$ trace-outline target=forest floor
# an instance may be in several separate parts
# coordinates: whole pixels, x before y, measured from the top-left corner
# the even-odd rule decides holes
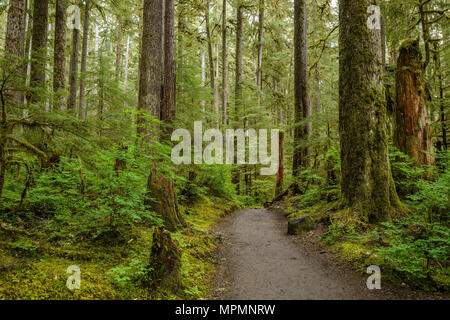
[[[415,291],[407,288],[399,288],[384,282],[382,277],[382,290],[369,290],[365,284],[369,275],[359,274],[348,266],[338,262],[331,252],[327,252],[317,241],[321,232],[320,227],[307,236],[287,236],[287,220],[278,210],[256,209],[245,209],[237,212],[224,219],[216,229],[217,237],[222,241],[219,249],[217,273],[214,283],[215,289],[212,298],[220,300],[307,300],[312,299],[339,300],[344,299],[349,300],[386,299],[390,300],[405,299],[442,299],[442,297]]]

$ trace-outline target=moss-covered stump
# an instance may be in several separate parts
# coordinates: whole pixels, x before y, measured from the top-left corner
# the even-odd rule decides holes
[[[147,188],[148,194],[146,204],[151,210],[159,214],[164,222],[166,229],[174,231],[187,226],[187,225],[179,209],[176,194],[174,189],[174,185],[172,180],[162,177],[158,181],[156,171],[156,167],[154,167],[150,176],[149,176]]]
[[[181,252],[176,243],[172,238],[171,235],[162,228],[156,228],[153,237],[153,242],[151,250],[149,279],[150,278],[152,287],[159,287],[174,293],[178,292],[181,286]]]

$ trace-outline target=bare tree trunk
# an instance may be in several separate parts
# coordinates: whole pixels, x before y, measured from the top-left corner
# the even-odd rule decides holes
[[[240,110],[242,106],[242,45],[243,23],[243,8],[242,3],[239,2],[237,5],[236,28],[236,42],[235,79],[235,95],[234,126],[235,127],[238,125],[240,117]],[[238,167],[233,170],[233,177],[232,182],[236,187],[238,195],[241,191],[240,182],[240,170]]]
[[[73,112],[76,110],[77,100],[78,78],[78,69],[79,47],[79,29],[74,28],[72,32],[72,49],[70,63],[69,78],[70,76],[69,82],[70,80],[69,87],[70,85],[69,92],[68,109]]]
[[[425,83],[422,70],[422,56],[420,52],[419,42],[413,39],[405,40],[401,47],[397,65],[396,78],[396,123],[394,133],[394,141],[399,150],[407,154],[414,160],[417,165],[427,164],[430,165],[434,163],[434,158],[430,155],[423,152],[424,151],[432,153],[433,149],[431,130],[428,118],[424,95]]]
[[[201,73],[202,83],[202,87],[205,87],[206,83],[206,53],[202,48],[201,55]],[[206,102],[203,98],[201,102],[201,103],[204,120],[207,120],[206,115]]]
[[[284,131],[280,131],[279,142],[279,167],[276,180],[276,185],[275,198],[282,194],[283,190],[284,180],[284,143],[285,135]]]
[[[175,92],[176,88],[175,77],[175,36],[174,31],[175,25],[175,17],[174,0],[165,0],[164,36],[164,95],[163,108],[161,111],[161,120],[164,121],[164,139],[170,140],[170,136],[169,131],[175,119]]]
[[[40,0],[34,1],[33,18],[32,47],[32,58],[31,67],[30,84],[34,89],[39,88],[45,88],[45,81],[46,77],[45,72],[47,57],[47,41],[48,19],[48,0]],[[32,92],[30,99],[31,102],[36,103],[42,100],[43,98],[39,92]]]
[[[55,21],[55,30],[54,49],[53,90],[55,96],[53,106],[55,110],[61,110],[65,102],[65,97],[66,53],[66,14],[66,0],[57,0],[56,4]]]
[[[122,58],[122,47],[121,49],[122,43],[122,26],[123,22],[121,17],[119,17],[118,20],[117,36],[116,51],[115,71],[115,75],[116,81],[119,81],[120,75],[120,69]]]
[[[305,0],[295,0],[294,37],[295,47],[295,122],[294,145],[294,156],[293,171],[295,175],[299,175],[301,168],[310,167],[310,152],[308,147],[300,147],[300,144],[308,140],[310,132],[310,124],[306,124],[300,125],[301,122],[307,119],[310,115],[310,107],[308,99],[307,84],[307,25],[306,2]]]
[[[86,85],[85,78],[86,80],[87,62],[87,51],[89,32],[89,27],[90,3],[88,0],[85,5],[84,19],[83,34],[83,39],[81,59],[80,82],[80,91],[79,102],[78,119],[83,120],[85,112],[86,106]]]
[[[212,104],[214,107],[218,103],[217,98],[215,94],[215,82],[214,61],[212,47],[212,43],[210,27],[210,0],[206,0],[206,6],[207,4],[205,18],[208,48],[209,67],[210,81],[211,91],[214,96],[213,99]]]
[[[258,106],[261,106],[262,84],[262,75],[263,69],[262,65],[263,53],[263,43],[264,31],[264,27],[265,7],[264,9],[265,2],[264,0],[260,0],[259,7],[259,18],[258,41],[258,47],[257,68],[256,77],[257,81],[258,93]]]
[[[6,31],[5,48],[6,58],[10,60],[11,71],[18,72],[11,78],[18,84],[13,86],[16,90],[18,85],[23,82],[22,75],[23,77],[22,67],[20,67],[21,60],[24,56],[24,37],[25,23],[24,19],[25,15],[25,4],[24,0],[11,0],[8,12]],[[12,93],[7,95],[6,100],[10,100],[14,104],[18,106],[22,103],[22,94],[18,91],[13,91]]]
[[[146,120],[145,114],[152,116],[157,119],[160,119],[161,113],[160,109],[161,101],[161,75],[162,53],[162,0],[144,0],[143,21],[143,29],[141,46],[140,61],[138,110],[140,114],[138,114],[137,122],[138,126],[137,130],[138,136],[142,137],[149,142],[150,137],[150,133],[148,129],[149,124]],[[156,124],[152,124],[152,128],[154,129],[153,136],[157,137],[159,128]]]
[[[222,117],[223,125],[226,126],[228,121],[227,120],[227,40],[226,36],[227,30],[227,15],[226,11],[227,9],[227,5],[226,0],[223,0],[222,24],[222,109],[223,115]]]
[[[128,93],[127,92],[128,86],[128,78],[129,58],[130,40],[130,36],[128,36],[127,39],[126,51],[125,62],[124,82],[124,94]]]

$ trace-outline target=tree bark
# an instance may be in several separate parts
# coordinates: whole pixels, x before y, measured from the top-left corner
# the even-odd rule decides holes
[[[73,113],[76,109],[77,101],[78,77],[78,70],[79,48],[79,29],[74,28],[72,32],[72,49],[70,62],[69,79],[70,83],[69,84],[70,88],[69,89],[68,110],[71,110]]]
[[[165,140],[170,140],[170,130],[175,119],[175,92],[176,88],[175,77],[175,36],[174,32],[175,24],[175,17],[174,0],[166,0],[165,7],[164,30],[164,95],[163,108],[161,111],[161,120],[164,121],[164,133],[163,135]]]
[[[116,52],[115,71],[115,75],[116,81],[119,81],[120,75],[120,69],[122,58],[122,27],[123,22],[121,17],[118,17],[117,39],[116,46]]]
[[[284,179],[284,143],[285,135],[284,131],[280,131],[279,140],[279,167],[276,180],[275,197],[276,198],[280,195],[281,195],[283,191]]]
[[[53,82],[54,102],[53,104],[54,110],[61,110],[65,102],[65,86],[66,64],[66,19],[66,0],[57,0],[56,4],[55,21],[54,57]]]
[[[161,110],[160,112],[161,98],[161,76],[162,54],[162,0],[144,0],[143,23],[143,29],[140,58],[139,90],[138,105],[139,114],[137,120],[138,127],[137,130],[138,136],[143,137],[145,141],[149,141],[150,137],[149,123],[147,123],[145,115],[149,115],[160,120]],[[159,126],[153,123],[151,125],[153,130],[152,135],[157,138]]]
[[[148,194],[145,204],[151,210],[159,215],[164,222],[165,228],[171,231],[175,231],[185,227],[187,225],[182,215],[179,210],[178,204],[173,182],[165,177],[157,178],[156,166],[154,164],[151,174],[149,175],[147,187]]]
[[[150,268],[149,279],[153,288],[157,287],[169,290],[170,292],[175,293],[179,291],[181,287],[181,281],[182,277],[181,270],[182,265],[181,258],[181,252],[176,243],[172,238],[171,235],[162,228],[156,228],[154,232],[153,237],[150,260]]]
[[[210,81],[211,93],[213,94],[213,98],[212,105],[215,106],[218,102],[216,98],[215,91],[215,79],[214,62],[212,46],[212,40],[210,28],[210,0],[206,0],[206,13],[205,13],[207,41],[208,47],[209,72],[210,77]],[[218,123],[215,125],[218,126]]]
[[[227,30],[227,15],[226,11],[227,9],[227,5],[226,0],[223,0],[222,24],[222,114],[223,112],[222,119],[223,125],[226,126],[228,121],[227,118],[227,34],[226,36]]]
[[[46,78],[45,71],[47,59],[47,41],[48,19],[48,0],[40,0],[38,1],[34,1],[33,18],[32,47],[32,58],[31,67],[30,84],[33,89],[41,88],[45,88],[45,80]],[[42,95],[36,91],[31,93],[30,102],[36,103],[42,100]]]
[[[414,160],[417,165],[421,165],[425,164],[430,165],[434,163],[434,158],[430,155],[423,152],[424,151],[431,153],[433,152],[432,136],[425,101],[425,84],[422,69],[422,57],[418,40],[411,39],[404,41],[401,47],[397,64],[396,77],[396,123],[394,133],[394,141],[397,148],[404,153],[408,155]]]
[[[11,0],[9,6],[7,21],[5,45],[5,53],[10,63],[11,71],[17,71],[19,72],[12,77],[17,83],[23,82],[20,78],[24,75],[20,71],[24,69],[20,66],[21,60],[24,56],[24,44],[25,16],[25,4],[24,0]],[[10,101],[17,106],[21,104],[22,100],[22,94],[17,90],[7,95],[6,100]],[[17,89],[17,85],[14,85],[15,89]]]
[[[264,30],[265,8],[264,9],[265,2],[264,0],[260,0],[259,7],[259,15],[258,38],[258,45],[257,68],[257,73],[256,75],[258,91],[258,106],[262,105],[261,104],[262,86],[263,68],[262,66],[263,54],[263,48]]]
[[[300,143],[304,143],[308,140],[310,132],[310,124],[306,124],[300,125],[301,122],[310,117],[310,108],[307,87],[308,76],[307,73],[307,24],[306,1],[302,0],[295,0],[294,35],[295,83],[295,119],[294,142],[294,150],[293,169],[294,175],[298,176],[302,168],[310,167],[310,154],[309,147],[300,147]]]
[[[86,1],[84,13],[83,38],[81,58],[80,83],[80,92],[79,101],[78,116],[79,120],[83,120],[84,118],[86,106],[86,85],[85,78],[86,80],[87,62],[87,50],[89,33],[90,13],[90,2]]]
[[[341,167],[342,171],[341,188],[344,207],[353,208],[345,216],[351,216],[364,223],[384,220],[388,218],[393,207],[398,206],[399,202],[391,174],[388,153],[387,114],[384,87],[382,81],[382,66],[380,52],[381,43],[380,30],[369,30],[367,23],[368,17],[368,8],[373,2],[369,0],[340,0],[340,27],[339,46],[340,66],[339,89],[340,94],[339,113],[339,126],[341,150]]]

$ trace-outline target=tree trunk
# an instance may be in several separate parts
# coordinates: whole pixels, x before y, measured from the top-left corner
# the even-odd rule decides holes
[[[123,22],[121,17],[119,17],[118,20],[117,38],[116,47],[116,52],[115,71],[115,75],[116,81],[119,81],[120,75],[120,69],[122,58],[122,26]]]
[[[89,32],[89,28],[90,2],[86,0],[84,16],[83,34],[83,38],[81,59],[80,82],[80,90],[79,103],[78,116],[79,120],[83,120],[85,112],[86,106],[86,85],[85,78],[86,80],[87,62],[87,51]]]
[[[186,227],[186,223],[178,208],[178,204],[173,182],[165,177],[157,178],[156,166],[154,166],[150,175],[149,175],[147,187],[148,192],[145,204],[152,211],[159,214],[164,223],[165,228],[171,231],[175,231],[181,228]]]
[[[214,61],[212,47],[212,43],[210,27],[210,0],[207,0],[206,3],[207,7],[206,8],[205,21],[206,19],[206,29],[208,48],[208,49],[209,70],[211,91],[214,96],[213,98],[212,105],[216,107],[217,100],[216,102],[215,87],[215,80]],[[216,126],[218,125],[217,123]]]
[[[25,16],[25,4],[24,0],[11,0],[8,12],[6,32],[5,47],[6,58],[8,58],[10,63],[11,68],[9,71],[19,72],[12,77],[17,83],[24,82],[20,78],[24,75],[19,71],[24,69],[20,66],[21,60],[24,56],[24,44]],[[7,95],[6,99],[18,106],[22,103],[22,94],[18,91],[13,91],[12,93]],[[13,86],[17,89],[16,85]]]
[[[257,66],[257,70],[256,75],[258,91],[258,106],[262,105],[261,104],[262,86],[262,80],[263,70],[262,66],[263,54],[263,47],[264,29],[265,7],[264,9],[265,2],[264,0],[260,0],[259,7],[259,15],[258,38],[258,47]]]
[[[417,165],[425,164],[430,165],[434,163],[434,158],[430,155],[423,152],[424,151],[432,153],[433,149],[431,130],[428,119],[424,95],[425,95],[425,84],[422,69],[422,57],[418,40],[411,39],[405,40],[401,46],[397,64],[396,77],[396,123],[394,133],[394,141],[397,148],[404,153],[408,155],[414,160]]]
[[[76,110],[77,100],[78,78],[78,69],[79,47],[79,30],[74,27],[72,34],[72,49],[70,63],[69,78],[70,76],[69,82],[70,80],[69,86],[70,86],[69,90],[68,109],[73,112]]]
[[[279,140],[279,167],[276,180],[276,185],[275,198],[282,194],[283,190],[284,180],[284,143],[285,135],[284,131],[280,131]]]
[[[390,216],[391,209],[399,204],[390,169],[388,154],[388,137],[386,125],[387,115],[384,88],[382,81],[382,66],[380,52],[381,40],[379,29],[369,30],[368,25],[368,7],[373,2],[369,0],[340,0],[340,36],[339,41],[340,71],[339,88],[340,92],[339,115],[339,124],[341,151],[341,163],[342,175],[341,184],[343,205],[352,209],[345,216],[354,218],[364,223],[378,221],[386,219]]]
[[[45,88],[45,81],[46,77],[45,72],[47,57],[47,41],[48,19],[48,0],[40,0],[38,1],[34,1],[33,18],[32,47],[31,75],[30,76],[30,86],[34,89],[41,88],[41,89]],[[39,92],[31,92],[30,102],[36,103],[42,100],[43,98]]]
[[[124,81],[124,94],[127,94],[128,84],[128,80],[129,58],[130,40],[130,36],[128,36],[127,39],[126,51],[125,62]]]
[[[300,147],[300,144],[308,140],[310,132],[310,124],[306,124],[300,125],[301,122],[307,119],[310,115],[310,108],[308,99],[307,84],[307,24],[306,1],[302,0],[295,0],[294,37],[294,41],[295,51],[294,55],[295,63],[295,113],[294,148],[293,173],[298,176],[302,168],[310,167],[310,152],[308,147]]]
[[[164,139],[170,142],[170,130],[175,119],[175,92],[176,88],[175,77],[175,47],[174,30],[175,24],[174,17],[175,13],[174,6],[174,0],[166,0],[165,7],[164,30],[164,96],[163,107],[161,111],[161,120],[164,121]]]
[[[65,86],[66,64],[66,19],[66,0],[57,0],[56,4],[55,21],[54,57],[53,82],[54,102],[53,104],[54,110],[61,110],[65,102]]]
[[[241,3],[238,3],[236,21],[236,35],[235,76],[235,100],[234,121],[234,125],[235,129],[239,124],[240,114],[242,103],[242,44],[243,22],[243,8]],[[240,171],[239,167],[233,168],[233,177],[232,182],[236,187],[237,193],[239,194],[241,190],[240,185]]]
[[[227,9],[227,5],[226,0],[223,0],[222,24],[222,110],[223,114],[222,117],[223,125],[226,126],[228,121],[227,120],[227,39],[226,35],[227,31],[227,15],[226,11]]]
[[[142,137],[148,142],[150,138],[149,122],[147,123],[145,115],[149,115],[160,120],[161,90],[161,76],[162,54],[162,0],[144,0],[143,21],[143,29],[140,59],[139,88],[138,107],[139,114],[137,120],[138,127],[137,130],[138,136]],[[159,127],[155,124],[151,124],[153,130],[152,134],[155,138],[157,136]]]
[[[181,262],[181,252],[176,243],[172,238],[171,235],[162,228],[156,228],[154,232],[153,237],[150,260],[150,268],[149,279],[153,288],[157,287],[169,290],[170,292],[175,293],[179,291],[181,287],[181,281],[182,277],[181,270],[182,263]]]

